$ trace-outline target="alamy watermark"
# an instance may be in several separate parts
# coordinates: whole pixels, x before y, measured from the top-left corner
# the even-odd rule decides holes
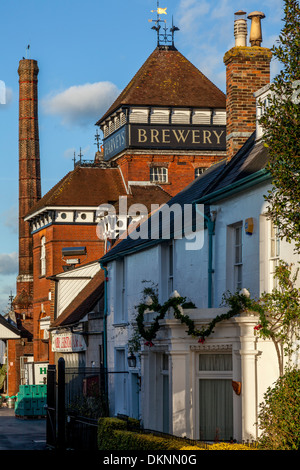
[[[0,81],[0,105],[5,105],[6,103],[6,89],[5,82],[1,80]]]
[[[97,236],[103,240],[108,239],[112,240],[130,238],[134,240],[156,240],[185,239],[185,250],[198,250],[202,248],[204,244],[204,205],[200,204],[187,204],[181,205],[176,203],[171,205],[165,204],[160,206],[159,204],[151,204],[150,212],[144,204],[135,203],[128,207],[127,200],[127,196],[119,196],[118,215],[115,207],[110,204],[102,204],[97,208],[96,215],[100,220],[97,225]]]

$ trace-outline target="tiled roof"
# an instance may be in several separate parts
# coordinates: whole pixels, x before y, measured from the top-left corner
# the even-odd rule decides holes
[[[255,132],[253,134],[235,156],[228,162],[224,160],[212,166],[180,192],[168,201],[167,205],[171,206],[177,204],[182,206],[185,204],[191,204],[196,201],[201,202],[201,198],[208,197],[217,191],[221,192],[220,198],[232,184],[242,180],[247,177],[253,175],[261,170],[265,169],[268,159],[268,152],[262,143],[255,143]],[[145,249],[149,246],[164,241],[163,237],[152,241],[150,235],[148,239],[139,238],[135,239],[129,236],[116,245],[101,258],[101,262],[105,263],[117,256],[122,256],[134,251]],[[209,206],[205,204],[205,209],[208,210]]]
[[[70,172],[40,199],[35,206],[31,208],[30,212],[27,217],[48,206],[60,207],[61,206],[66,207],[83,206],[98,207],[100,204],[107,203],[113,204],[118,209],[119,196],[128,196],[128,204],[139,203],[144,204],[148,209],[153,204],[163,204],[172,197],[158,185],[131,185],[131,194],[127,194],[125,186],[119,168],[113,168],[81,167],[77,167]]]
[[[182,206],[185,204],[191,204],[199,197],[205,194],[206,190],[211,183],[224,169],[226,165],[226,161],[224,160],[213,165],[209,168],[200,176],[191,183],[183,190],[175,196],[169,200],[166,204],[170,206],[177,204]],[[133,250],[142,249],[148,245],[150,239],[150,244],[159,243],[164,239],[159,238],[152,241],[150,236],[151,226],[151,216],[150,218],[150,223],[148,228],[149,232],[149,237],[145,239],[141,238],[134,239],[129,236],[111,248],[101,259],[105,264],[107,259],[119,255],[126,254],[126,252]],[[175,215],[170,210],[170,223],[172,224]]]
[[[110,201],[117,201],[120,195],[126,195],[126,191],[119,168],[82,167],[78,166],[74,170],[70,172],[63,178],[51,189],[44,195],[30,211],[27,217],[43,208],[49,206],[87,206],[96,207],[101,204]]]
[[[100,269],[91,280],[81,291],[51,325],[51,327],[55,327],[71,325],[76,323],[80,321],[85,315],[92,311],[97,302],[103,300],[104,288],[104,271]]]
[[[134,204],[144,204],[150,213],[152,204],[157,204],[161,205],[164,204],[171,199],[171,195],[158,185],[154,185],[130,184],[130,191],[127,197],[127,203],[128,207]],[[114,206],[117,212],[119,208],[119,201]]]
[[[114,111],[123,105],[140,106],[161,106],[207,108],[226,108],[226,99],[225,94],[176,49],[161,49],[157,47],[148,58],[119,96],[104,115],[97,123],[97,126]]]
[[[213,192],[220,191],[241,180],[256,173],[257,172],[265,168],[268,161],[268,151],[261,141],[257,143],[255,131],[237,153],[227,164],[223,171],[212,183],[209,187],[207,193],[208,195]]]

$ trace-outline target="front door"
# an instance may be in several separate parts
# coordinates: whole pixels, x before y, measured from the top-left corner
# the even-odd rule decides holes
[[[232,377],[232,358],[231,354],[199,354],[199,439],[207,441],[230,441],[233,437],[233,400]]]

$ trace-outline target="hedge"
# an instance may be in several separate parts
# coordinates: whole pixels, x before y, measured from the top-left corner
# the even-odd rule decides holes
[[[143,451],[154,450],[180,450],[187,443],[184,439],[160,437],[150,433],[142,433],[140,429],[138,421],[132,419],[124,420],[117,418],[100,418],[98,422],[98,450],[139,450]]]
[[[190,445],[186,439],[173,437],[163,437],[150,433],[143,433],[140,428],[139,421],[132,419],[125,420],[117,418],[100,418],[98,422],[98,450],[133,450],[137,451],[172,450],[192,450],[196,451],[201,450],[255,450],[251,447],[240,444],[232,444],[222,443],[210,445],[204,444],[194,445]]]

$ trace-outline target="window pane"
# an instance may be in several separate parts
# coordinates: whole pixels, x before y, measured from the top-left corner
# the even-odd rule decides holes
[[[167,168],[161,167],[153,167],[151,168],[150,169],[150,181],[153,182],[167,182]]]
[[[230,440],[233,436],[233,395],[231,383],[231,380],[225,379],[199,379],[199,409],[200,439],[203,440]]]
[[[199,370],[202,371],[228,371],[232,370],[232,358],[231,354],[203,354],[199,355]]]
[[[205,167],[199,167],[195,169],[195,178],[199,177],[207,168]]]
[[[162,354],[162,369],[165,371],[169,370],[169,356],[166,354]]]

